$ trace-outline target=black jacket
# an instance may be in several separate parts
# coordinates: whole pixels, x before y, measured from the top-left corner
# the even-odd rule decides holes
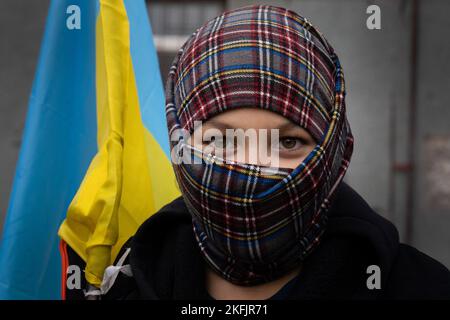
[[[410,246],[399,243],[397,230],[391,223],[373,211],[365,201],[348,184],[342,183],[337,191],[336,198],[329,213],[329,220],[326,232],[320,244],[303,263],[299,276],[287,284],[272,299],[450,299],[450,271],[438,262]],[[200,253],[192,231],[191,218],[181,197],[167,205],[141,225],[135,236],[126,243],[122,251],[130,246],[131,250],[126,262],[132,265],[133,278],[120,274],[113,287],[104,298],[109,299],[210,299],[205,289],[204,274],[205,263]],[[366,270],[371,264],[380,267],[381,289],[368,289],[367,280],[373,273]]]

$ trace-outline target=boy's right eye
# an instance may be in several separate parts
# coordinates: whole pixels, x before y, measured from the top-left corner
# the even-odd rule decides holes
[[[233,147],[233,143],[231,141],[227,141],[230,140],[225,138],[227,137],[222,136],[220,137],[214,136],[209,139],[210,140],[203,141],[203,142],[204,145],[208,145],[218,149],[224,149]]]
[[[219,157],[223,157],[228,158],[234,155],[237,150],[237,147],[235,143],[234,139],[227,139],[226,136],[213,136],[213,137],[206,139],[202,142],[204,147],[204,151],[206,151]]]

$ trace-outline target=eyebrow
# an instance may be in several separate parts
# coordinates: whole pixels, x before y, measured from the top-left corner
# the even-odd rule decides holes
[[[278,125],[272,127],[267,129],[278,129],[283,130],[292,129],[296,129],[296,128],[305,130],[305,129],[298,125],[287,119],[283,121]],[[230,124],[225,121],[222,121],[214,119],[211,119],[207,121],[209,127],[210,126],[220,129],[235,128],[235,125]]]
[[[280,130],[293,129],[301,129],[305,130],[302,127],[292,122],[293,121],[286,120],[286,122],[285,123],[278,126],[276,127],[279,128]]]
[[[234,126],[218,120],[214,119],[209,119],[207,122],[207,126],[211,126],[217,128],[217,129],[221,129],[234,128]]]

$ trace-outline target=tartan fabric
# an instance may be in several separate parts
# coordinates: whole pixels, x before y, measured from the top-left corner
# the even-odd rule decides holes
[[[318,143],[314,149],[296,169],[273,168],[233,162],[209,156],[181,141],[171,141],[171,146],[183,151],[183,157],[202,158],[201,165],[186,161],[173,165],[177,180],[192,217],[194,232],[203,256],[212,269],[229,281],[243,285],[253,285],[272,280],[299,266],[301,262],[318,244],[326,226],[327,214],[336,188],[343,178],[348,167],[353,149],[353,138],[345,113],[345,87],[343,71],[336,53],[321,33],[304,18],[289,10],[273,6],[259,5],[228,11],[199,28],[181,48],[170,70],[166,88],[166,113],[170,136],[178,129],[184,129],[192,134],[195,120],[205,121],[218,114],[234,108],[251,107],[266,109],[282,115],[307,130]]]

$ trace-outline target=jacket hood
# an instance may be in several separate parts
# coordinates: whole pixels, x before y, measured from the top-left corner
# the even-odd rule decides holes
[[[329,218],[326,231],[318,247],[303,262],[297,283],[291,292],[291,298],[370,298],[378,296],[380,290],[367,290],[366,280],[369,276],[367,266],[376,265],[381,269],[381,282],[383,287],[387,280],[399,248],[399,239],[397,230],[390,222],[374,212],[362,197],[343,181],[336,191],[336,196],[328,214]],[[191,218],[182,198],[181,196],[164,207],[141,225],[131,242],[130,264],[142,299],[203,299],[208,298],[205,287],[205,263],[193,234]]]

